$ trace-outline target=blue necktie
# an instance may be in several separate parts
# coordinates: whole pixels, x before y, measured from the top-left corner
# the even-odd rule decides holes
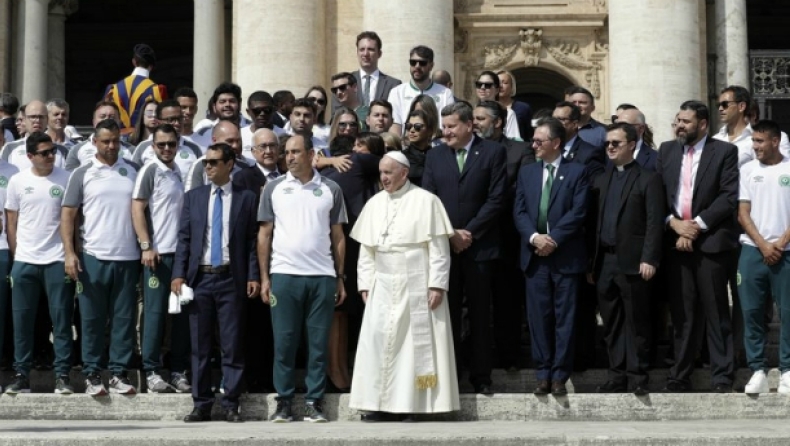
[[[210,254],[212,267],[218,267],[223,265],[222,244],[223,214],[222,188],[216,188],[216,197],[213,209],[212,220],[211,243],[211,252]]]

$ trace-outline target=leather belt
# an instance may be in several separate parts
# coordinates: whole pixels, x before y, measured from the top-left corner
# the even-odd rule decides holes
[[[198,267],[198,271],[207,274],[224,274],[230,272],[230,265],[224,265],[216,267],[208,265],[201,265]]]
[[[603,253],[610,254],[616,254],[616,247],[614,246],[603,246],[602,244],[601,249],[601,250]]]

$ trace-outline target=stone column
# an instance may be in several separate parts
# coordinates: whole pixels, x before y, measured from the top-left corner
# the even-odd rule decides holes
[[[27,103],[34,99],[47,100],[48,68],[47,52],[48,40],[48,8],[49,0],[24,0],[24,53],[19,55],[21,59],[16,61],[23,64],[23,76],[21,80],[21,92],[20,103]]]
[[[196,121],[200,120],[205,114],[207,104],[217,85],[226,80],[225,71],[225,6],[223,0],[195,0],[194,5],[194,41],[193,46],[194,50],[193,65],[193,87],[198,97],[199,109],[196,116]]]
[[[700,60],[701,49],[700,28],[700,8],[705,5],[697,0],[675,0],[671,2],[658,2],[651,0],[611,0],[609,4],[610,80],[610,103],[614,106],[625,102],[634,104],[646,115],[647,123],[653,128],[656,144],[673,138],[671,123],[682,102],[691,99],[706,101],[706,92],[701,88],[706,64],[704,58]]]
[[[11,83],[11,58],[10,49],[12,22],[12,14],[11,5],[9,0],[0,0],[0,91],[6,92],[10,91]]]
[[[380,69],[386,73],[407,82],[410,78],[408,59],[411,48],[418,45],[428,46],[434,50],[434,70],[441,69],[449,71],[454,80],[454,48],[453,1],[445,0],[401,0],[397,2],[390,2],[379,0],[364,0],[364,9],[363,22],[365,30],[376,30],[383,42],[382,48],[383,56],[379,63]]]
[[[44,100],[55,98],[65,99],[65,86],[66,82],[65,63],[65,21],[67,16],[75,12],[79,3],[74,0],[51,0],[48,21],[49,28],[47,42],[48,42],[47,53],[48,61],[47,84],[47,94]]]
[[[717,55],[716,64],[716,86],[718,91],[729,85],[739,85],[750,89],[747,25],[747,11],[746,0],[716,0],[715,5],[715,43],[709,41],[709,45],[714,46]]]
[[[326,6],[324,1],[304,0],[236,0],[233,6],[233,60],[236,67],[235,80],[241,87],[245,98],[255,90],[263,89],[272,94],[279,89],[290,89],[296,97],[302,96],[312,84],[329,85],[329,80],[326,74],[325,58],[326,22],[325,16]],[[278,11],[274,19],[271,11]]]

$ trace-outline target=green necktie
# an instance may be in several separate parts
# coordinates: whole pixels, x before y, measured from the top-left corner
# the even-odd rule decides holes
[[[464,167],[465,161],[465,159],[466,149],[462,148],[463,149],[458,149],[456,154],[458,167],[459,168],[459,172],[462,172]]]
[[[545,168],[548,170],[548,178],[547,178],[542,191],[539,209],[537,228],[539,234],[548,234],[547,222],[547,218],[550,198],[553,181],[555,167],[551,164],[546,164]]]

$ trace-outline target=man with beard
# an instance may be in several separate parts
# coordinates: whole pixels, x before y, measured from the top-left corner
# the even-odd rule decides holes
[[[733,349],[727,285],[728,281],[728,266],[738,247],[739,228],[736,219],[738,188],[738,151],[735,145],[708,138],[709,112],[706,105],[698,101],[686,101],[681,106],[677,116],[675,130],[676,140],[665,142],[660,146],[656,170],[662,177],[669,214],[665,219],[667,226],[667,239],[670,243],[667,265],[670,288],[670,304],[675,340],[675,364],[670,370],[666,390],[670,392],[684,392],[690,390],[690,378],[695,360],[705,334],[710,355],[710,367],[713,391],[724,393],[731,392],[734,372]]]
[[[434,99],[438,110],[443,110],[446,106],[455,102],[452,90],[433,82],[430,75],[434,66],[434,53],[431,48],[424,46],[416,46],[410,52],[410,67],[411,81],[407,84],[401,84],[391,90],[388,99],[393,108],[393,124],[389,131],[399,136],[403,134],[403,126],[407,119],[411,103],[420,94],[428,95]]]
[[[178,101],[174,100],[166,100],[157,104],[155,113],[157,121],[161,124],[168,124],[172,126],[177,134],[178,145],[176,149],[175,162],[178,165],[181,177],[190,170],[194,162],[203,155],[201,148],[189,139],[179,136],[182,129],[183,116],[181,107]],[[151,139],[141,142],[134,151],[132,161],[141,166],[157,158],[157,155],[152,134]]]
[[[275,110],[273,105],[274,101],[272,97],[268,92],[259,90],[252,93],[247,100],[247,113],[253,121],[250,125],[241,129],[242,149],[242,154],[250,166],[256,164],[256,158],[252,151],[253,147],[253,134],[260,129],[274,129],[273,118]],[[279,135],[285,133],[280,129],[275,134]]]

